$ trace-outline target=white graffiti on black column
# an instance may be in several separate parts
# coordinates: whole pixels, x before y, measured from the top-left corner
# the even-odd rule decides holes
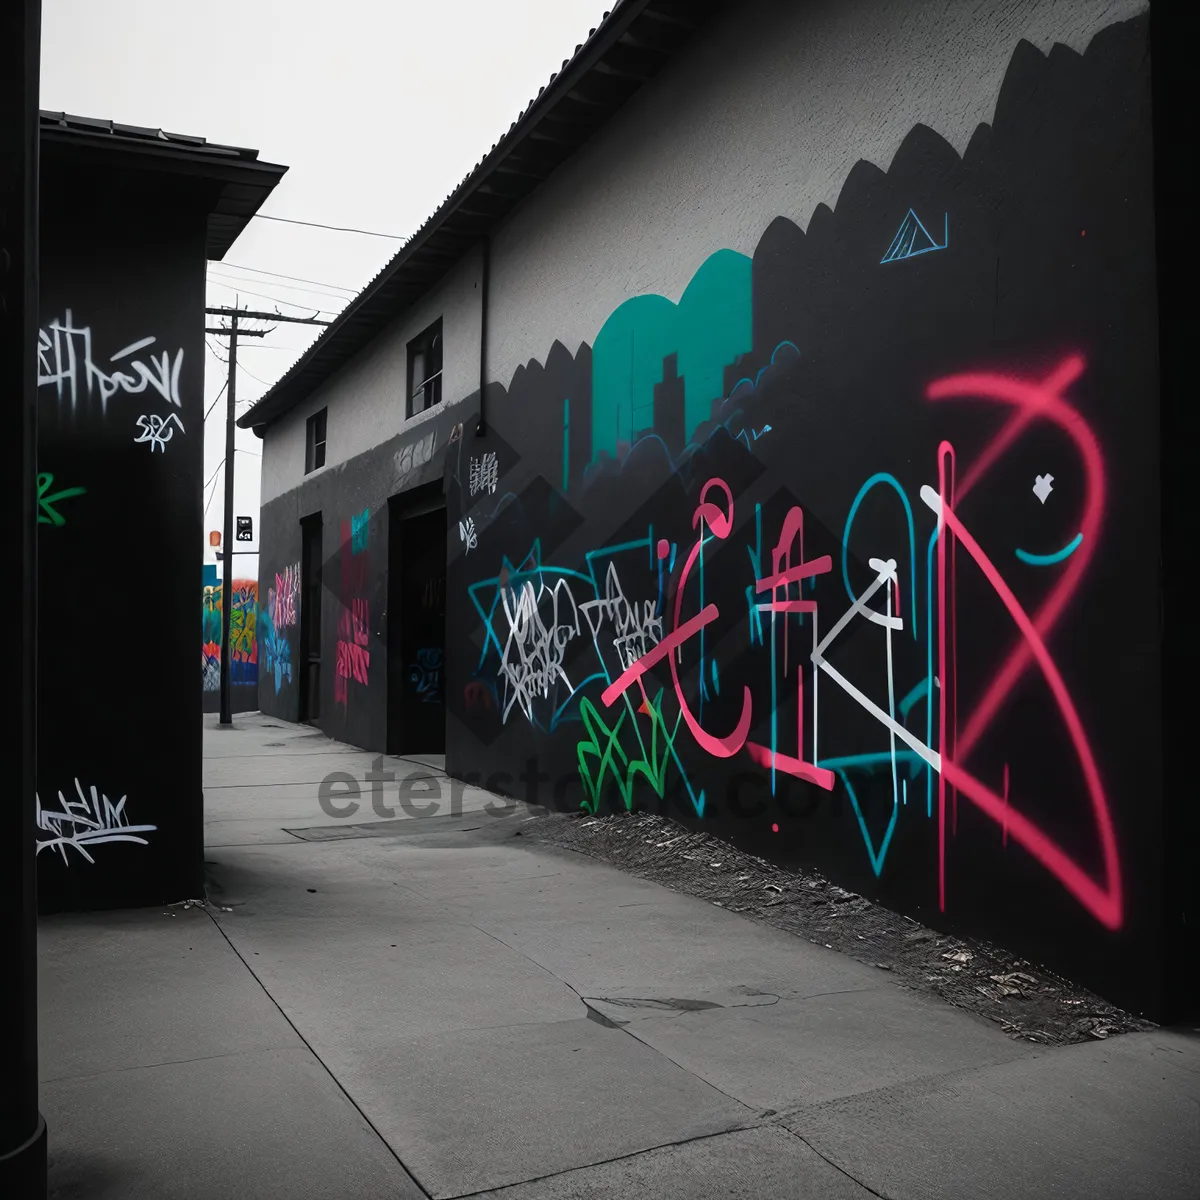
[[[165,418],[158,414],[146,414],[138,417],[137,426],[142,432],[133,440],[137,443],[150,442],[152,454],[155,449],[165,452],[165,445],[172,437],[177,426],[180,433],[185,433],[184,428],[178,415],[173,413]]]
[[[155,825],[131,825],[125,811],[126,795],[115,803],[93,785],[86,792],[77,778],[74,785],[79,799],[67,799],[60,790],[58,796],[60,811],[50,811],[42,808],[39,797],[35,796],[36,810],[36,825],[38,832],[49,834],[47,838],[37,837],[36,854],[48,849],[61,853],[64,863],[68,863],[68,847],[74,847],[89,864],[95,861],[86,847],[115,842],[126,842],[147,845],[147,840],[137,835],[156,831]]]
[[[60,407],[69,403],[71,413],[75,414],[81,399],[99,398],[102,417],[107,417],[107,403],[118,394],[156,394],[167,404],[180,409],[179,383],[184,355],[184,350],[150,350],[157,340],[154,336],[143,337],[127,344],[108,357],[109,370],[104,369],[93,360],[93,335],[89,326],[74,326],[72,312],[69,308],[62,319],[54,319],[38,336],[38,387],[55,386]],[[151,441],[153,450],[157,437],[143,436],[138,441]]]

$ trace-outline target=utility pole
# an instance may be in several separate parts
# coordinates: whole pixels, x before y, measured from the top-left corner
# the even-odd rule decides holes
[[[231,703],[231,655],[230,642],[232,605],[232,551],[233,529],[236,392],[236,361],[238,338],[237,315],[231,318],[228,348],[227,414],[225,446],[223,542],[222,629],[220,673],[220,725],[232,724]]]
[[[231,696],[231,657],[230,643],[233,583],[234,475],[236,416],[236,358],[239,337],[264,337],[271,330],[250,330],[238,325],[239,320],[266,320],[277,322],[326,326],[331,323],[314,317],[305,318],[226,307],[209,307],[205,314],[227,317],[229,325],[207,328],[206,333],[229,337],[225,465],[224,470],[224,512],[222,542],[223,575],[222,592],[222,630],[220,686],[220,725],[232,725]]]
[[[0,811],[0,1195],[15,1200],[45,1199],[47,1186],[47,1130],[38,1108],[37,924],[35,796],[36,784],[36,519],[37,357],[39,274],[38,182],[40,133],[39,88],[41,0],[12,0],[0,6],[0,394],[7,398],[6,436],[0,446],[0,531],[9,554],[10,584],[0,601],[10,641],[6,681],[16,709],[0,730],[0,759],[6,764],[6,795]]]

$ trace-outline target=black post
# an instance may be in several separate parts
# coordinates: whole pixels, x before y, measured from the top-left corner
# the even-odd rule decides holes
[[[223,575],[222,598],[222,629],[220,695],[220,725],[232,725],[231,702],[231,657],[230,640],[233,580],[234,476],[236,395],[237,315],[231,318],[228,367],[226,444],[224,470]]]
[[[4,626],[11,631],[8,685],[17,710],[0,724],[0,760],[7,764],[9,785],[0,801],[0,1195],[13,1200],[45,1199],[47,1187],[46,1127],[38,1109],[35,811],[36,767],[36,487],[38,272],[38,197],[40,0],[11,0],[0,7],[0,247],[0,394],[9,398],[9,435],[0,442],[0,505],[5,543],[16,566],[12,587],[4,591]]]

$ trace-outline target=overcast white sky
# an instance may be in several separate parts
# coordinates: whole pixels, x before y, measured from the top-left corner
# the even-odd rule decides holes
[[[258,150],[262,159],[291,167],[262,210],[273,215],[404,236],[426,220],[582,42],[614,0],[197,0],[43,0],[41,108],[180,132]],[[335,312],[379,271],[401,243],[255,219],[221,263],[209,264],[209,304],[273,308],[298,315]],[[282,325],[260,343],[239,346],[238,413],[265,392],[319,332],[313,327]],[[223,527],[224,397],[205,429],[206,501],[203,554],[211,562],[207,531]],[[238,431],[234,512],[254,516],[257,547],[261,442],[249,431]],[[206,409],[222,387],[227,367],[209,351],[205,361]],[[257,578],[257,556],[238,558],[236,575]]]

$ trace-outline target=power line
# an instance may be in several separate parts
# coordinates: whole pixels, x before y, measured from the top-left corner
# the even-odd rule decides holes
[[[252,372],[245,368],[244,364],[239,363],[239,369],[251,378],[263,385],[265,387],[269,387],[272,386]]]
[[[350,227],[341,227],[280,217],[259,213],[254,213],[255,218],[275,221],[342,232],[348,232],[404,242],[410,239],[403,236],[378,233]]]
[[[360,290],[339,285],[334,285],[301,277],[267,271],[265,269],[255,268],[222,260],[218,265],[225,268],[241,270],[271,276],[276,278],[292,280],[296,282],[314,284],[340,291],[348,292],[353,296]]]
[[[246,282],[253,282],[263,286],[271,286],[278,289],[291,290],[310,295],[337,299],[344,303],[353,297],[340,295],[332,291],[320,290],[314,286],[303,287],[282,283],[275,283],[269,280],[254,279],[236,275],[224,274],[210,270],[209,279],[215,281],[229,281],[236,284],[242,284]]]
[[[218,286],[223,286],[237,294],[251,295],[260,298],[271,300],[277,304],[282,303],[292,307],[296,307],[308,310],[313,310],[314,306],[300,304],[292,301],[282,300],[275,296],[265,294],[247,290],[215,278],[209,278],[208,283]],[[331,310],[322,310],[318,308],[314,311],[325,313],[326,315],[337,316],[339,312]]]
[[[218,464],[213,473],[202,487],[207,488],[209,485],[216,477],[224,465],[224,457]]]
[[[228,379],[226,379],[217,395],[208,409],[205,414],[204,421],[206,422],[213,409],[224,393],[228,385]]]
[[[215,480],[214,478],[212,491],[209,495],[208,501],[206,503],[204,512],[202,515],[202,520],[206,517],[208,509],[211,505],[212,501],[215,497],[215,493],[217,489]]]

